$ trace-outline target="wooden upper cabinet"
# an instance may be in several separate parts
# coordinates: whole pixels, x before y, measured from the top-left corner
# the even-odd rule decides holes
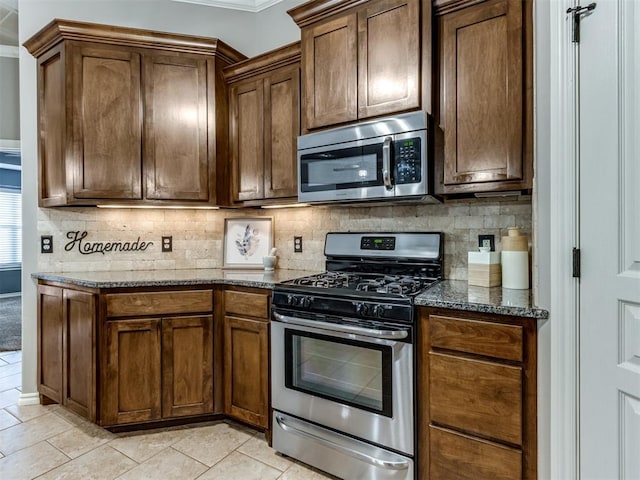
[[[288,11],[302,31],[303,131],[421,108],[431,111],[431,1],[411,0],[374,0],[370,1],[352,0],[313,0]]]
[[[507,190],[519,190],[531,188],[532,167],[531,148],[532,135],[531,96],[527,78],[531,76],[530,44],[527,40],[530,34],[527,20],[531,7],[531,1],[490,0],[457,10],[445,11],[438,19],[440,79],[440,124],[444,132],[444,155],[441,163],[436,164],[442,183],[436,182],[438,193],[468,193]]]
[[[227,157],[227,95],[221,72],[223,67],[247,58],[216,39],[60,20],[54,20],[23,45],[38,59],[39,196],[39,206],[118,204],[180,205],[212,204],[216,202],[216,157]]]
[[[265,112],[264,121],[265,135],[264,198],[271,199],[289,197],[297,197],[297,138],[300,134],[300,69],[298,64],[290,67],[280,69],[265,79],[264,89],[265,95]]]
[[[310,129],[357,120],[357,90],[358,86],[357,75],[358,68],[357,45],[357,13],[349,13],[302,30],[302,60],[304,103],[304,129]]]
[[[358,118],[365,118],[420,108],[420,43],[419,16],[420,6],[418,0],[382,0],[370,3],[358,12]]]
[[[152,54],[143,56],[143,76],[145,88],[144,115],[144,134],[143,153],[145,161],[146,183],[146,197],[150,199],[208,201],[210,197],[209,186],[209,167],[207,145],[207,59],[201,56],[174,56]]]
[[[300,133],[300,44],[295,43],[226,68],[225,77],[229,86],[229,133],[231,159],[230,204],[257,205],[276,202],[296,201],[297,196],[297,138]]]
[[[141,141],[141,110],[140,55],[127,48],[114,46],[87,46],[73,41],[69,48],[69,58],[72,68],[71,79],[73,83],[71,102],[74,110],[70,120],[74,140],[73,193],[73,197],[79,199],[142,199],[141,180],[142,176]]]
[[[263,79],[245,81],[231,87],[230,93],[231,133],[232,191],[232,200],[237,201],[254,200],[264,198],[264,149],[263,118],[264,110]]]

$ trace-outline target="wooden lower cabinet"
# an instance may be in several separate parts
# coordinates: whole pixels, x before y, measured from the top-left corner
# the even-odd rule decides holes
[[[96,312],[94,294],[52,286],[38,285],[38,391],[43,396],[42,403],[57,402],[91,420],[95,420],[96,413],[95,404],[95,376],[96,368],[94,344],[95,340],[95,324]]]
[[[38,314],[38,392],[54,402],[62,403],[63,379],[63,314],[62,299],[63,289],[58,287],[44,286],[40,285],[38,289]]]
[[[163,417],[175,417],[213,413],[213,319],[212,315],[166,318],[162,320],[162,373],[163,379],[162,400],[163,404],[162,411]]]
[[[430,449],[430,479],[490,480],[517,480],[522,479],[522,454],[520,450],[483,440],[438,427],[430,426]]]
[[[262,427],[267,428],[268,424],[268,378],[267,374],[268,362],[268,323],[264,321],[231,317],[227,316],[224,320],[225,334],[224,344],[225,352],[224,364],[225,370],[225,413],[239,420]]]
[[[101,424],[108,425],[149,421],[161,419],[161,377],[160,362],[161,354],[160,319],[148,319],[121,320],[107,322],[106,333],[107,342],[106,363],[106,378],[103,384],[103,395],[104,401],[102,407]]]
[[[418,414],[418,477],[432,480],[537,479],[537,404],[536,400],[537,338],[537,327],[535,319],[421,307],[420,312],[417,373]]]
[[[212,335],[213,317],[209,315],[165,318],[117,320],[107,322],[107,352],[102,421],[105,425],[142,422],[175,417],[213,413],[213,370],[212,358],[213,346]]]
[[[243,422],[267,429],[269,425],[269,352],[268,347],[269,311],[269,296],[266,292],[241,290],[226,290],[224,294],[224,395],[224,410],[227,415]]]
[[[221,414],[268,431],[269,427],[269,323],[270,291],[262,289],[237,287],[215,288],[208,286],[185,289],[93,289],[42,281],[38,286],[38,389],[43,403],[59,403],[104,427],[119,427],[181,419],[209,419]],[[214,295],[216,303],[214,319]]]

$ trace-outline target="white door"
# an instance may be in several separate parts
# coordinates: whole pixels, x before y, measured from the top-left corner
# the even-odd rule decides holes
[[[580,282],[580,474],[582,479],[640,479],[640,0],[598,0],[594,13],[582,18],[579,51],[579,116],[580,182],[579,215],[582,274]]]

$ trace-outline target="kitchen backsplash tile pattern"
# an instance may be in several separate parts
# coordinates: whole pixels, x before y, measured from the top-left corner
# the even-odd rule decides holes
[[[451,279],[467,279],[467,252],[477,247],[478,234],[493,234],[496,238],[496,246],[499,251],[501,236],[506,235],[508,227],[517,226],[531,239],[532,208],[530,196],[518,198],[478,199],[435,205],[408,205],[353,207],[317,207],[264,210],[187,210],[151,209],[48,208],[39,210],[38,229],[39,235],[54,235],[54,252],[49,254],[39,254],[39,270],[53,272],[166,269],[220,268],[222,264],[224,221],[225,217],[262,216],[273,216],[275,245],[278,249],[278,268],[324,270],[324,237],[328,231],[443,231],[445,235],[445,277]],[[69,242],[66,232],[87,231],[86,242],[133,242],[137,240],[154,243],[143,251],[124,251],[87,254],[80,253],[77,247],[66,252],[65,247]],[[173,239],[173,252],[161,253],[161,239],[162,235],[171,235]],[[293,238],[296,234],[303,236],[303,253],[293,253]]]

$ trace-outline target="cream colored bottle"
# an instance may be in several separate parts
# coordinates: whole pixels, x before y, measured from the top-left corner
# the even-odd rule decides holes
[[[509,289],[529,289],[529,265],[528,238],[521,234],[520,228],[516,227],[508,228],[508,236],[502,236],[502,243],[501,261],[502,271],[502,287]]]

